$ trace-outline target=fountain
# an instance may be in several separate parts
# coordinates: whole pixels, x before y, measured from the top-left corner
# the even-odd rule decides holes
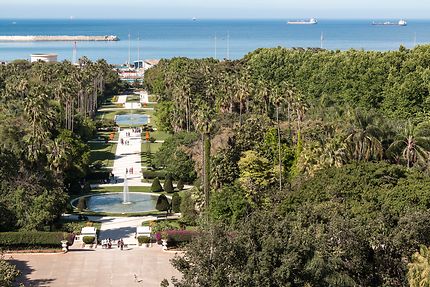
[[[128,181],[127,177],[127,173],[126,173],[124,178],[123,195],[123,202],[121,203],[126,204],[131,204],[129,194]]]

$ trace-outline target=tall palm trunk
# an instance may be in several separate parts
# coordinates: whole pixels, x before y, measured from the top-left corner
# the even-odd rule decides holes
[[[210,187],[210,152],[211,146],[210,137],[209,133],[206,132],[202,134],[203,140],[203,161],[204,181],[204,185],[205,203],[206,211],[208,211],[209,207],[209,203],[210,197],[209,193]]]
[[[281,151],[281,136],[280,132],[279,113],[279,104],[276,108],[277,127],[278,139],[278,151],[279,169],[279,189],[281,192],[282,188],[282,170]]]

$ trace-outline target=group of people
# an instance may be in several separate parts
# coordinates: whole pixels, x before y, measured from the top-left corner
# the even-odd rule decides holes
[[[126,144],[124,145],[129,145],[129,140],[124,140],[122,137],[120,141],[122,146],[123,145]]]
[[[126,168],[126,174],[133,174],[134,169],[132,168],[134,167],[129,167],[131,168]]]
[[[101,243],[102,247],[102,248],[111,249],[114,242],[111,238],[107,238],[109,239],[103,239]],[[124,249],[124,243],[123,239],[119,239],[118,241],[117,239],[117,247],[122,250]]]

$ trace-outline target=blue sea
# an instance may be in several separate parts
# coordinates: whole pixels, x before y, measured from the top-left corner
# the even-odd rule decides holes
[[[371,26],[373,19],[365,20],[328,20],[320,19],[318,25],[287,25],[287,20],[122,20],[25,20],[1,19],[0,24],[0,35],[117,35],[122,40],[117,42],[77,42],[77,57],[85,56],[94,60],[102,58],[113,64],[121,64],[128,61],[129,53],[132,61],[137,60],[139,49],[141,59],[156,59],[180,56],[195,58],[212,57],[237,59],[260,47],[321,47],[321,35],[324,49],[338,50],[354,49],[375,50],[396,50],[401,45],[411,48],[416,44],[430,43],[430,20],[409,20],[407,27],[393,26]],[[73,42],[0,42],[0,60],[28,59],[31,53],[57,53],[60,59],[73,60]],[[394,21],[397,19],[382,19]]]

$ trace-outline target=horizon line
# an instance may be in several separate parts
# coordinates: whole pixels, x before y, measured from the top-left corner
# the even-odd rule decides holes
[[[241,18],[241,17],[236,18],[232,17],[220,18],[214,18],[206,17],[198,18],[197,16],[196,21],[211,20],[254,20],[271,21],[278,20],[283,21],[291,19],[299,19],[316,18],[319,20],[371,20],[394,19],[419,20],[430,20],[430,17],[426,18],[422,18],[420,17],[416,18],[402,17],[404,18],[394,17],[382,17],[378,18],[374,17],[350,17],[346,18],[342,17],[337,18],[329,17],[295,17],[273,18],[268,18],[246,17]],[[97,17],[91,18],[85,17],[81,18],[79,17],[73,16],[73,18],[67,17],[22,17],[0,18],[0,21],[5,20],[67,20],[71,21],[82,20],[193,20],[193,17],[184,17],[176,18],[170,17],[148,18],[131,18]]]

